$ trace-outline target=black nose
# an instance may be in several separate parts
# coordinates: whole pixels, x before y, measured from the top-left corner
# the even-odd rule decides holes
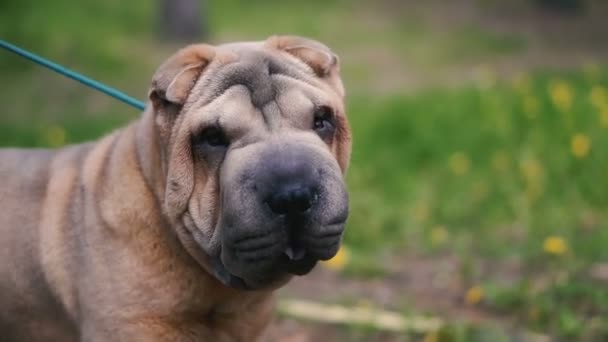
[[[267,201],[269,206],[274,213],[280,215],[288,214],[289,215],[300,214],[304,213],[311,208],[318,194],[311,187],[301,184],[296,185],[288,185],[278,186],[276,190],[271,194]]]
[[[257,169],[257,185],[261,201],[266,202],[273,214],[301,218],[314,210],[320,194],[320,171],[315,168],[316,163],[315,154],[297,145],[284,145],[271,147],[259,158],[260,165]]]

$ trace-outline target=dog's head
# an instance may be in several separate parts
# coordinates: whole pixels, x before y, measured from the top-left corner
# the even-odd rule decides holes
[[[310,271],[319,260],[326,260],[334,256],[338,250],[348,213],[348,199],[343,179],[350,155],[350,133],[344,110],[344,90],[338,72],[338,59],[327,47],[318,42],[298,37],[277,36],[263,42],[237,43],[218,46],[192,45],[182,49],[164,63],[155,74],[149,95],[160,139],[162,162],[166,177],[163,206],[182,244],[203,266],[225,284],[235,287],[250,289],[271,288],[281,285],[293,274],[302,275]]]

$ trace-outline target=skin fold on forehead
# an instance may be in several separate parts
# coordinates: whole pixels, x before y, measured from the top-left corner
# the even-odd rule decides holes
[[[335,108],[337,112],[342,111],[341,98],[334,95],[329,87],[317,78],[310,68],[289,57],[258,49],[243,51],[230,62],[221,61],[210,65],[193,87],[188,99],[185,112],[190,112],[188,120],[195,131],[200,128],[215,123],[220,125],[231,138],[242,137],[242,132],[247,131],[251,135],[261,134],[268,129],[272,131],[289,128],[307,130],[312,126],[314,107],[327,106]],[[246,141],[235,141],[237,145],[246,144]],[[249,141],[259,139],[250,135]],[[252,130],[258,124],[264,126]],[[249,124],[250,127],[237,127]]]
[[[237,85],[242,85],[248,89],[251,102],[255,108],[262,109],[270,102],[276,99],[277,95],[284,90],[280,86],[286,82],[277,82],[277,78],[287,78],[293,80],[292,84],[297,84],[304,89],[333,93],[332,89],[315,75],[311,68],[302,62],[284,52],[267,49],[260,43],[242,43],[238,44],[231,44],[218,47],[215,59],[196,82],[191,91],[185,107],[195,108],[205,106],[222,95],[229,89]]]

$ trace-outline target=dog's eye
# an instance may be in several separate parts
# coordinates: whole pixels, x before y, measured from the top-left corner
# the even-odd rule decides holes
[[[326,135],[333,132],[335,128],[333,111],[328,106],[323,106],[316,109],[314,115],[313,128],[318,134],[322,135]]]
[[[230,143],[224,132],[218,127],[208,127],[201,133],[197,139],[199,143],[208,145],[214,147],[227,147]]]

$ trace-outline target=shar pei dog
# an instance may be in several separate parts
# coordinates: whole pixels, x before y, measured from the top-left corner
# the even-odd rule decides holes
[[[348,198],[343,177],[350,157],[351,141],[344,105],[344,90],[335,53],[317,41],[291,36],[275,36],[261,42],[234,43],[216,46],[201,44],[184,47],[160,66],[153,77],[145,110],[139,119],[95,142],[52,150],[0,149],[0,340],[5,341],[249,341],[259,339],[272,317],[274,291],[295,275],[306,275],[319,260],[326,260],[337,254],[348,214]]]

